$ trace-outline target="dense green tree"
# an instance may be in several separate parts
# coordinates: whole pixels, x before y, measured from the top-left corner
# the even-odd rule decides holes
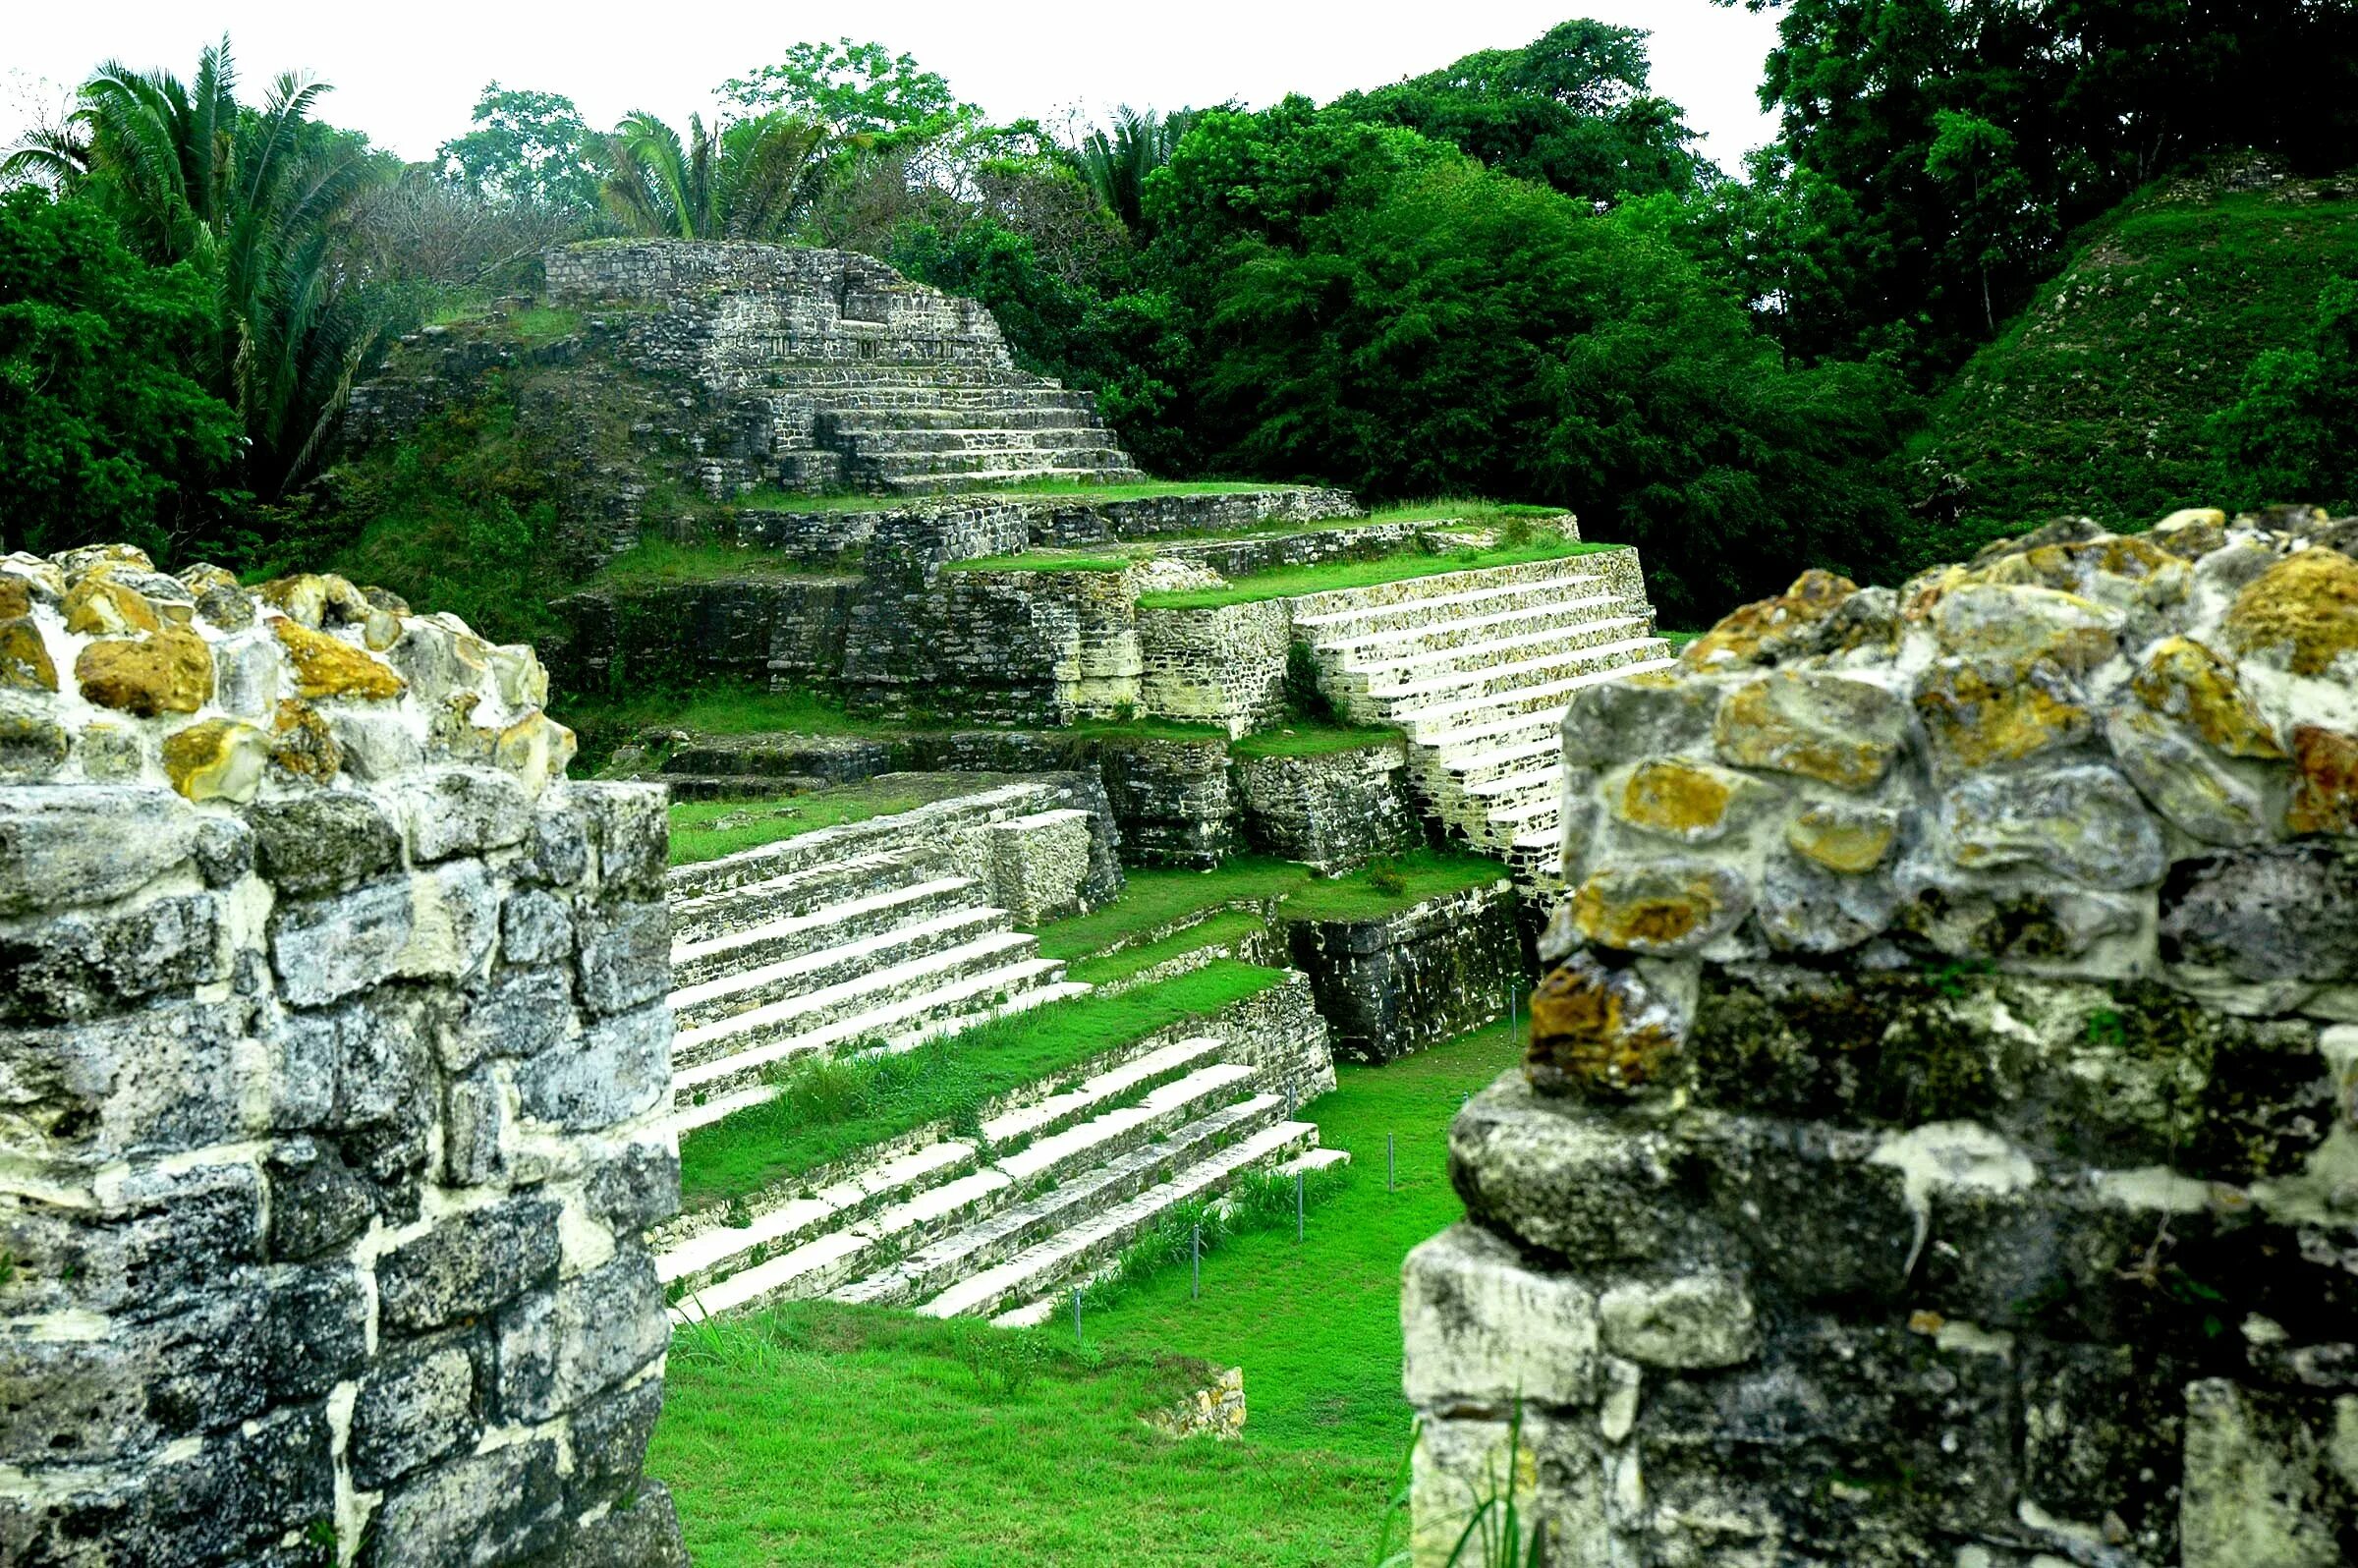
[[[127,539],[167,556],[211,516],[213,488],[235,482],[237,423],[234,412],[188,373],[212,329],[205,281],[192,264],[152,268],[122,244],[112,221],[89,200],[56,198],[29,186],[0,195],[0,493],[7,496],[5,547],[48,552],[102,539]]]
[[[1121,105],[1110,127],[1091,130],[1075,151],[1083,175],[1099,203],[1133,233],[1143,229],[1145,218],[1144,191],[1148,177],[1168,162],[1178,142],[1195,119],[1195,112],[1183,109],[1165,116]]]
[[[2221,467],[2222,493],[2252,504],[2292,501],[2327,503],[2343,510],[2358,505],[2358,279],[2336,279],[2323,291],[2309,342],[2301,347],[2265,352],[2248,371],[2239,400],[2215,418],[2211,431]]]
[[[1780,165],[1791,179],[1840,191],[1845,203],[1834,209],[1805,188],[1798,199],[1842,226],[1837,234],[1804,239],[1804,250],[1844,259],[1819,276],[1797,275],[1776,315],[1785,342],[1806,357],[1893,352],[1925,378],[1956,363],[2061,262],[2069,235],[2146,183],[2211,150],[2259,146],[2312,169],[2338,169],[2358,157],[2358,0],[2310,0],[2257,7],[2220,0],[1739,0],[1750,9],[1779,11],[1779,42],[1768,61],[1762,100],[1781,113]]]
[[[980,121],[980,111],[956,98],[944,77],[923,70],[911,54],[894,55],[878,42],[856,43],[848,37],[831,44],[805,41],[789,47],[784,60],[723,83],[717,94],[745,118],[780,112],[823,125],[839,138],[862,139],[870,147],[933,140]]]
[[[689,239],[781,240],[789,236],[824,168],[825,129],[816,123],[780,112],[707,128],[700,116],[692,116],[686,138],[650,114],[636,113],[625,119],[610,142],[611,168],[600,193],[608,213],[629,232],[645,236]]]
[[[1897,509],[1874,474],[1908,400],[1887,374],[1855,365],[1795,371],[1751,321],[1740,299],[1646,223],[1498,173],[1415,133],[1293,99],[1261,114],[1208,112],[1149,184],[1150,260],[1200,326],[1187,413],[1205,462],[1215,469],[1330,479],[1384,497],[1470,493],[1571,503],[1600,534],[1640,544],[1665,615],[1694,620],[1781,586],[1803,561],[1874,573]]]
[[[441,172],[470,192],[497,203],[538,206],[587,216],[598,210],[600,178],[600,140],[591,132],[571,98],[555,93],[504,88],[495,81],[485,86],[472,110],[472,131],[442,143],[438,151]]]
[[[1699,174],[1694,138],[1675,105],[1648,91],[1650,73],[1645,31],[1578,18],[1559,25],[1525,48],[1479,51],[1435,72],[1373,91],[1346,94],[1335,106],[1351,114],[1415,130],[1431,139],[1451,142],[1496,170],[1549,185],[1568,195],[1602,202],[1627,195],[1688,190]]]

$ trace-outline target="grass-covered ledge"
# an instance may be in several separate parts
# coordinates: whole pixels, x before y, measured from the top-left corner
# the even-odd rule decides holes
[[[1281,569],[1240,577],[1217,588],[1157,590],[1140,594],[1140,609],[1203,609],[1353,588],[1477,570],[1560,560],[1618,548],[1610,544],[1555,539],[1542,539],[1522,544],[1506,544],[1434,553],[1408,550],[1367,560],[1333,562]]]

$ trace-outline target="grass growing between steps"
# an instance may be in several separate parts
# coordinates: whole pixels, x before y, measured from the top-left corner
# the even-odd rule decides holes
[[[711,543],[685,543],[647,533],[629,550],[611,559],[598,571],[597,584],[630,587],[765,577],[843,577],[856,574],[858,569],[814,565],[775,550]]]
[[[1068,968],[1068,979],[1095,985],[1115,984],[1157,965],[1207,948],[1231,946],[1264,930],[1266,923],[1256,911],[1241,909],[1222,912],[1157,940],[1130,946],[1108,954],[1077,959]]]
[[[1388,726],[1357,726],[1297,720],[1283,727],[1252,733],[1232,742],[1230,755],[1245,758],[1301,757],[1324,756],[1401,741],[1404,732]]]
[[[1005,1568],[1026,1563],[1165,1568],[1324,1568],[1370,1560],[1391,1473],[1351,1456],[1259,1442],[1174,1441],[1139,1421],[1202,1383],[1206,1370],[1166,1356],[1075,1347],[1068,1329],[1015,1333],[873,1309],[795,1302],[678,1335],[646,1469],[672,1488],[697,1568]]]
[[[1283,568],[1238,578],[1219,588],[1164,590],[1140,595],[1141,609],[1203,609],[1341,589],[1372,587],[1411,579],[1562,559],[1613,549],[1613,545],[1548,538],[1522,544],[1433,554],[1413,549],[1372,559]]]
[[[720,1204],[801,1176],[933,1123],[971,1129],[988,1102],[1017,1089],[1056,1077],[1127,1043],[1175,1025],[1209,1017],[1283,980],[1285,971],[1217,960],[1205,968],[1115,995],[1092,994],[997,1020],[889,1058],[813,1063],[786,1071],[777,1096],[688,1134],[681,1142],[683,1204],[690,1209]]]
[[[813,831],[915,809],[949,792],[873,781],[773,801],[736,802],[682,802],[670,806],[670,865],[677,866],[702,863]]]
[[[1025,1334],[818,1302],[788,1304],[676,1337],[647,1471],[672,1486],[698,1568],[838,1564],[853,1568],[1001,1568],[1016,1563],[1122,1564],[1126,1568],[1327,1568],[1371,1561],[1411,1419],[1400,1389],[1399,1264],[1410,1248],[1462,1216],[1446,1175],[1446,1125],[1461,1101],[1518,1059],[1518,1046],[1502,1024],[1381,1068],[1342,1065],[1339,1090],[1309,1107],[1326,1143],[1355,1155],[1309,1216],[1308,1243],[1297,1248],[1290,1223],[1231,1238],[1206,1258],[1203,1300],[1191,1301],[1185,1260],[1128,1282],[1113,1306],[1085,1313],[1088,1348],[1074,1347],[1068,1318]],[[1245,1370],[1249,1419],[1238,1442],[1171,1441],[1137,1421],[1190,1387],[1190,1357]],[[1384,1135],[1398,1137],[1400,1191],[1385,1191]]]

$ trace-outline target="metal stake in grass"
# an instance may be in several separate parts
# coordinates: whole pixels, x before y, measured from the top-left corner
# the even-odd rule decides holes
[[[1200,1299],[1201,1291],[1201,1227],[1198,1223],[1191,1227],[1191,1299]]]
[[[1304,1241],[1304,1198],[1305,1174],[1300,1170],[1296,1170],[1297,1245]]]
[[[1076,1284],[1071,1291],[1072,1307],[1077,1345],[1085,1345],[1082,1330],[1082,1288]]]
[[[1396,1144],[1395,1135],[1387,1133],[1387,1192],[1396,1192]]]

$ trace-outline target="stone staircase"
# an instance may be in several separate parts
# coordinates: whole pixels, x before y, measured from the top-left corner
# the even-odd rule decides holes
[[[1444,574],[1374,587],[1307,595],[1292,601],[1294,628],[1317,651],[1322,686],[1339,710],[1356,721],[1397,725],[1410,739],[1410,776],[1423,805],[1449,836],[1505,861],[1525,890],[1550,894],[1560,888],[1562,764],[1558,729],[1573,692],[1586,685],[1671,664],[1668,644],[1653,635],[1653,614],[1631,571],[1600,570],[1600,555]]]
[[[994,905],[972,843],[994,831],[1021,834],[1056,828],[1087,815],[1044,786],[1017,783],[795,838],[669,872],[668,896],[673,925],[674,1130],[688,1132],[772,1095],[766,1074],[804,1057],[877,1046],[905,1048],[933,1036],[1086,991],[1064,980],[1063,965],[1039,957],[1036,939],[1015,930],[1012,912]]]
[[[809,440],[840,456],[842,482],[891,494],[917,494],[1047,481],[1116,483],[1144,479],[1104,425],[1092,393],[1066,389],[1053,380],[1007,372],[962,370],[879,372],[861,387],[818,397]]]

